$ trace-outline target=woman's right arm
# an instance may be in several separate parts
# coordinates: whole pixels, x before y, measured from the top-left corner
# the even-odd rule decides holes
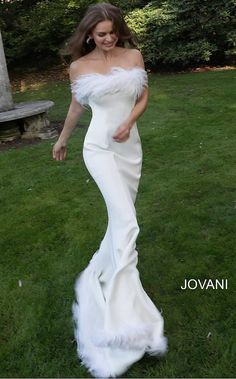
[[[57,160],[61,160],[65,159],[67,151],[66,147],[67,143],[68,140],[73,130],[76,126],[78,122],[79,119],[84,111],[84,109],[76,100],[73,94],[72,93],[72,98],[62,131],[56,143],[53,148],[53,158]],[[70,67],[70,77],[71,83],[78,74],[75,73],[78,72],[76,69],[75,65],[72,63]]]

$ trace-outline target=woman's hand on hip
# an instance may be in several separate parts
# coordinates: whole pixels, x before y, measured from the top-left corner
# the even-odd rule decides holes
[[[52,156],[53,154],[53,159],[58,160],[64,160],[67,154],[67,148],[66,144],[59,141],[57,141],[53,147]]]
[[[120,125],[113,136],[113,139],[117,142],[124,142],[129,138],[130,134],[131,127],[130,124],[126,123],[124,123]]]

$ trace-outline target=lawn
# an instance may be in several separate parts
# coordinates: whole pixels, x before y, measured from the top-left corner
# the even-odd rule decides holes
[[[138,121],[144,156],[142,174],[136,206],[140,232],[137,243],[139,258],[138,268],[144,288],[162,313],[165,321],[165,332],[169,342],[169,352],[160,359],[145,357],[134,365],[124,376],[128,378],[188,377],[192,378],[235,377],[236,369],[236,290],[235,256],[236,214],[236,173],[235,84],[236,70],[198,73],[149,75],[150,96],[148,109]],[[63,162],[54,161],[51,154],[53,139],[41,143],[1,152],[0,156],[1,174],[1,200],[0,311],[0,377],[90,377],[86,369],[81,367],[76,355],[71,308],[74,297],[74,283],[78,273],[86,267],[93,253],[97,249],[106,229],[106,210],[101,194],[86,169],[82,157],[82,145],[90,115],[88,111],[81,120],[82,127],[74,131],[68,144],[68,158]],[[56,102],[50,113],[50,120],[62,122],[65,117],[70,100],[69,85],[67,81],[48,83],[14,95],[15,101],[50,99]],[[181,290],[184,279],[228,279],[228,289]]]

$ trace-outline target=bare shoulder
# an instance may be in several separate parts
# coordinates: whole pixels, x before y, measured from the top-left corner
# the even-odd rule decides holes
[[[125,56],[126,61],[128,62],[129,66],[140,66],[141,68],[145,68],[144,63],[144,61],[141,53],[140,50],[133,48],[123,48],[123,53],[126,55],[123,55],[123,59]]]
[[[129,54],[133,64],[141,67],[144,68],[144,62],[143,57],[140,51],[141,50],[135,49],[128,49],[130,50]]]
[[[134,48],[130,49],[132,48],[126,50],[129,50],[130,54],[134,57],[138,58],[139,57],[143,55],[141,54],[140,50]]]
[[[86,71],[87,70],[89,57],[87,56],[83,56],[79,58],[71,63],[70,66],[69,70],[70,80],[74,80],[75,79],[80,75],[85,73]]]
[[[69,73],[70,79],[71,81],[75,79],[76,79],[77,76],[80,75],[81,68],[82,64],[81,66],[81,61],[82,60],[78,59],[74,61],[70,64]]]

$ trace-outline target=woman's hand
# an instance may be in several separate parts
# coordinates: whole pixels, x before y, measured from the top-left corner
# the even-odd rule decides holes
[[[129,138],[130,134],[131,127],[129,123],[126,122],[121,125],[120,125],[116,131],[117,132],[113,135],[113,139],[117,142],[124,142]]]
[[[53,159],[57,160],[61,160],[65,159],[67,153],[67,149],[66,144],[61,142],[60,143],[59,139],[53,147]]]

